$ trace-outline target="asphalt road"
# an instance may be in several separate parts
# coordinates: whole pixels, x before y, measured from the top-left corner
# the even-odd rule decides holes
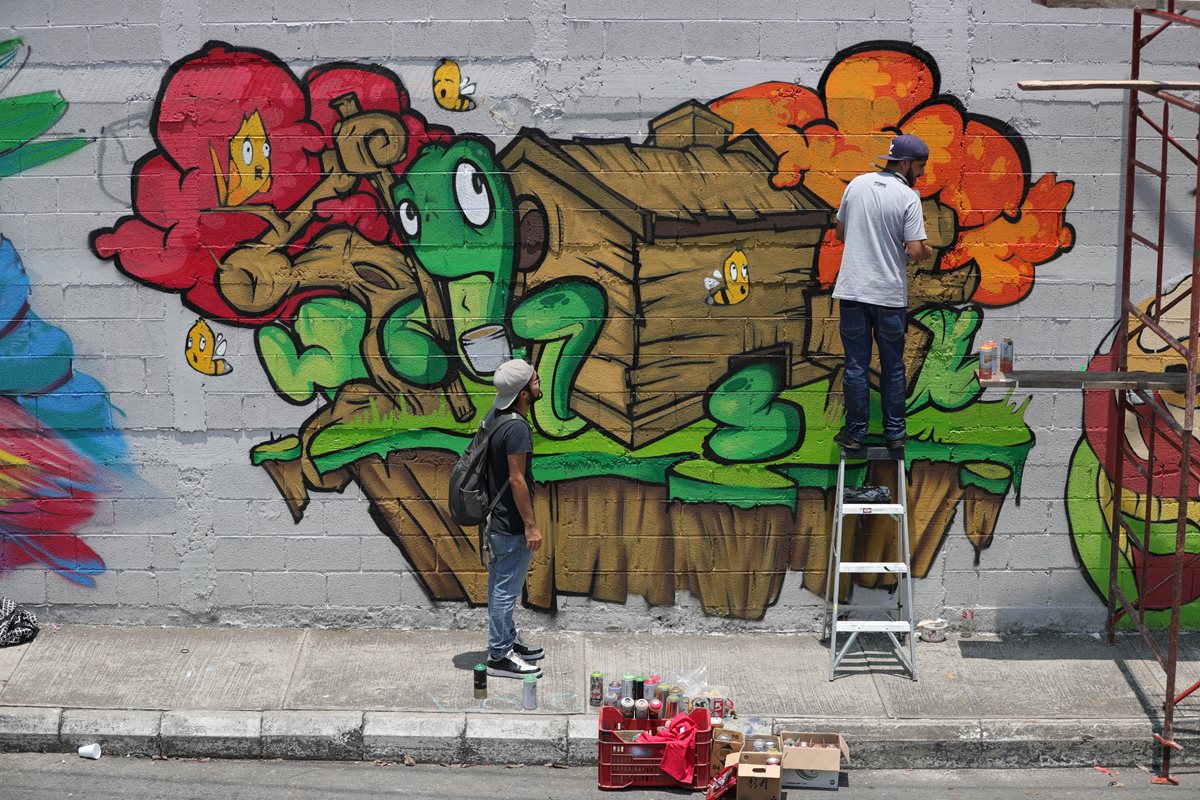
[[[59,754],[0,754],[0,796],[6,800],[45,800],[67,798],[94,800],[189,800],[196,798],[231,800],[330,800],[402,797],[406,800],[463,800],[471,797],[492,800],[578,800],[625,798],[632,800],[672,800],[703,795],[677,791],[630,790],[606,793],[597,788],[595,768],[412,766],[390,763],[349,762],[156,760],[107,756],[95,761]],[[1136,768],[1112,768],[1112,776],[1090,768],[1024,770],[904,770],[852,771],[838,794],[794,792],[786,800],[802,797],[871,798],[878,800],[987,800],[998,799],[1092,800],[1108,796],[1130,800],[1194,797],[1200,784],[1200,769],[1192,768],[1177,773],[1183,782],[1181,787],[1153,786],[1149,774]]]

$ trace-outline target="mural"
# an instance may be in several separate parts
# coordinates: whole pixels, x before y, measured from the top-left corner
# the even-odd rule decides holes
[[[461,75],[460,67],[454,60],[444,59],[435,70],[433,77],[433,93],[435,101],[443,109],[458,112],[470,111],[477,106],[472,98],[477,86],[466,77]]]
[[[1143,402],[1134,396],[1123,433],[1116,430],[1116,394],[1108,390],[1085,390],[1083,415],[1084,433],[1072,456],[1066,486],[1067,512],[1075,550],[1094,589],[1107,601],[1109,582],[1109,527],[1112,511],[1114,481],[1106,465],[1112,435],[1123,435],[1124,490],[1121,502],[1139,541],[1149,526],[1149,548],[1144,552],[1122,534],[1117,580],[1122,593],[1146,611],[1147,625],[1166,628],[1170,621],[1171,583],[1179,513],[1178,494],[1182,465],[1179,436]],[[1189,555],[1183,570],[1181,624],[1187,627],[1200,627],[1200,499],[1200,455],[1194,449],[1189,474],[1186,545]],[[1130,315],[1130,331],[1137,334],[1126,344],[1128,369],[1158,372],[1186,371],[1182,357],[1154,332]],[[1162,325],[1167,332],[1186,342],[1189,331],[1189,310],[1190,276],[1164,295]],[[1118,342],[1103,343],[1088,365],[1090,370],[1110,371],[1116,368]],[[1181,393],[1163,391],[1158,394],[1177,422],[1182,425],[1186,399]],[[1152,299],[1141,303],[1141,310],[1150,314]]]
[[[14,568],[42,566],[75,583],[91,587],[104,568],[104,560],[73,532],[93,516],[110,469],[125,470],[126,443],[113,426],[112,409],[105,390],[95,379],[74,369],[72,344],[65,332],[41,319],[29,306],[30,280],[12,243],[0,234],[0,576]],[[66,112],[67,104],[56,90],[0,99],[0,178],[6,178],[74,152],[88,143],[86,139],[45,136]],[[0,92],[6,87],[29,55],[20,38],[0,42]]]
[[[395,74],[366,64],[329,63],[298,76],[270,53],[213,42],[173,65],[164,79],[151,125],[156,147],[133,170],[134,213],[93,234],[92,249],[136,281],[180,295],[184,305],[214,322],[254,328],[260,362],[282,401],[317,406],[298,432],[253,446],[249,458],[269,474],[298,522],[312,493],[361,486],[377,526],[397,543],[433,599],[486,603],[486,581],[474,535],[451,522],[444,502],[448,472],[493,399],[489,375],[509,356],[527,357],[537,366],[548,396],[534,412],[538,514],[548,541],[530,569],[526,601],[550,609],[562,593],[624,603],[631,593],[660,606],[689,591],[710,615],[757,619],[777,600],[786,570],[801,570],[805,587],[823,593],[842,404],[837,306],[829,296],[842,253],[830,225],[843,188],[899,130],[921,134],[933,151],[920,190],[936,259],[910,275],[908,450],[915,574],[926,575],[961,504],[976,551],[987,549],[1004,498],[1018,487],[1033,435],[1012,398],[984,401],[973,373],[974,337],[988,309],[1016,302],[1034,290],[1035,268],[1071,248],[1074,233],[1063,217],[1074,186],[1046,174],[1034,180],[1024,144],[1014,131],[940,93],[936,61],[910,44],[870,42],[837,55],[815,89],[774,82],[663,111],[640,144],[626,138],[564,140],[525,128],[498,153],[490,140],[426,123]],[[845,533],[854,560],[879,560],[895,533],[874,519]],[[857,463],[851,479],[886,480],[887,465]],[[889,587],[889,576],[862,575],[860,585]],[[443,63],[438,76],[462,83]]]

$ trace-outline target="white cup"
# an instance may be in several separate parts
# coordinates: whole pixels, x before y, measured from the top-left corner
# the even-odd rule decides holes
[[[78,753],[80,757],[92,759],[99,759],[101,756],[101,746],[97,743],[90,743],[82,746],[78,748]]]

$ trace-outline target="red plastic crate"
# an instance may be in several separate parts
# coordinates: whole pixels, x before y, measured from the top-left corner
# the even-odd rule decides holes
[[[631,743],[621,740],[615,732],[619,730],[640,731],[651,731],[664,724],[663,720],[638,720],[627,718],[616,707],[604,706],[600,708],[598,753],[599,757],[599,789],[618,789],[630,787],[685,787],[695,790],[706,790],[711,778],[711,765],[712,733],[709,709],[697,709],[688,716],[697,728],[693,779],[690,784],[681,782],[661,770],[660,766],[666,743]]]

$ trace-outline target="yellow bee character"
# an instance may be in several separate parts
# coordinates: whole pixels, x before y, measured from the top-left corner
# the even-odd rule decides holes
[[[741,302],[747,298],[749,289],[748,260],[743,251],[736,249],[725,259],[724,272],[714,269],[713,276],[704,278],[704,288],[710,293],[705,302],[711,305],[733,305]]]
[[[433,91],[435,100],[439,106],[450,111],[463,112],[474,109],[477,105],[469,96],[475,93],[476,87],[475,83],[469,83],[467,77],[461,77],[459,65],[455,61],[444,58],[434,72],[433,79]]]
[[[271,186],[271,148],[260,114],[256,111],[245,119],[229,143],[229,163],[227,174],[222,170],[217,153],[210,145],[219,202],[221,206],[239,206],[256,194],[267,192]]]
[[[225,353],[227,342],[220,333],[215,333],[204,319],[198,319],[188,332],[186,339],[185,356],[188,363],[195,371],[211,376],[220,376],[232,372],[232,367],[221,357]]]

